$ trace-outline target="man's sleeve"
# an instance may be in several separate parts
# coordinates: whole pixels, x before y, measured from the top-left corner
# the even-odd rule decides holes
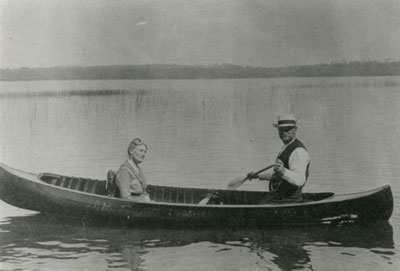
[[[296,148],[292,153],[289,158],[289,163],[290,169],[285,169],[284,173],[283,178],[289,182],[295,185],[300,186],[304,185],[306,180],[306,173],[307,167],[310,161],[310,157],[307,151],[303,148]]]
[[[272,177],[274,172],[272,171],[274,170],[268,170],[268,171],[258,174],[259,179],[262,180],[267,180],[269,181]]]

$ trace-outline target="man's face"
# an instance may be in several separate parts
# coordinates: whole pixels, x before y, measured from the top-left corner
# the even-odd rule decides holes
[[[278,128],[279,136],[284,143],[286,144],[293,140],[295,138],[296,134],[297,127],[295,126],[290,126],[288,127],[280,127]]]

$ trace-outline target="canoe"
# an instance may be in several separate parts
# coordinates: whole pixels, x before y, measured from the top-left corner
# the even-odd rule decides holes
[[[363,192],[337,195],[331,192],[311,193],[303,193],[304,200],[300,202],[295,202],[259,204],[260,200],[269,192],[214,189],[189,188],[149,185],[148,190],[152,202],[138,202],[107,196],[106,187],[106,180],[73,177],[49,173],[34,174],[15,169],[0,163],[0,199],[9,204],[17,207],[60,216],[67,216],[82,219],[98,219],[103,222],[131,225],[155,225],[160,227],[169,226],[190,228],[203,226],[224,227],[259,228],[286,225],[299,225],[365,222],[380,220],[386,221],[391,217],[393,209],[393,198],[391,189],[389,185]],[[218,195],[219,201],[209,201],[207,205],[198,204],[210,193],[214,195]]]

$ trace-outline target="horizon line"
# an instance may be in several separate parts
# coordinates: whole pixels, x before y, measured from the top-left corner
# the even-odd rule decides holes
[[[341,60],[328,62],[324,62],[315,64],[301,64],[281,66],[270,67],[266,66],[246,65],[242,65],[223,62],[225,63],[203,64],[177,64],[169,63],[135,64],[115,64],[93,65],[58,65],[50,66],[34,67],[22,66],[14,68],[6,67],[8,68],[0,68],[0,70],[8,70],[31,69],[43,69],[66,68],[82,68],[105,67],[117,67],[140,66],[163,66],[200,67],[204,67],[221,66],[225,65],[241,67],[262,68],[269,68],[274,69],[294,67],[305,66],[329,65],[336,64],[366,63],[370,62],[381,63],[393,63],[400,62],[400,60],[389,59],[373,60],[367,60]]]

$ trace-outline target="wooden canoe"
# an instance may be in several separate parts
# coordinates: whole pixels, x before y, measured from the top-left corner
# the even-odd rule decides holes
[[[331,192],[317,193],[303,193],[305,202],[257,204],[269,192],[257,191],[216,190],[149,185],[148,189],[152,202],[135,202],[106,195],[106,181],[83,178],[72,177],[49,173],[34,174],[15,169],[0,163],[0,199],[9,204],[21,208],[57,215],[77,217],[81,219],[99,219],[104,222],[111,223],[141,225],[188,227],[208,226],[217,227],[230,227],[257,228],[284,225],[326,224],[348,222],[364,222],[376,220],[389,220],[393,210],[393,199],[391,189],[389,185],[365,192],[337,195]],[[222,203],[218,204],[198,205],[207,193],[219,193]]]

